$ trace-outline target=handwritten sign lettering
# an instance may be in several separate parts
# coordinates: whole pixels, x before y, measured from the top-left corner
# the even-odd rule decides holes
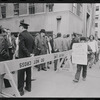
[[[72,62],[76,64],[80,64],[87,65],[87,43],[74,43],[72,49],[73,49],[72,56]]]

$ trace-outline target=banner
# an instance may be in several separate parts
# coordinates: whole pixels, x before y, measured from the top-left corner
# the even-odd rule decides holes
[[[87,43],[74,43],[72,49],[73,53],[72,51],[72,63],[78,64],[87,65]]]

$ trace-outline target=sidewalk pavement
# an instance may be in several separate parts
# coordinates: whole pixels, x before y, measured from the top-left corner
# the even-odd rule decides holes
[[[100,66],[98,61],[97,65],[93,66],[93,68],[91,69],[88,68],[87,78],[86,81],[83,81],[81,76],[80,78],[80,81],[78,83],[74,83],[73,81],[76,70],[76,68],[74,65],[74,69],[73,73],[66,70],[55,71],[53,70],[53,66],[49,66],[52,67],[46,71],[40,71],[38,72],[36,68],[33,68],[33,77],[31,77],[37,80],[33,81],[32,82],[32,91],[30,92],[25,91],[25,94],[21,97],[67,97],[65,98],[69,97],[73,98],[78,97],[100,97],[100,70],[99,66]],[[9,90],[5,89],[7,90],[4,89],[4,91],[10,91],[10,88]]]

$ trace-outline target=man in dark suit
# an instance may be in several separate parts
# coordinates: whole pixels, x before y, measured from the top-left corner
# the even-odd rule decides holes
[[[13,56],[15,52],[16,46],[15,37],[11,34],[11,30],[9,29],[7,29],[7,37],[9,49],[10,60],[14,59],[13,58]]]
[[[8,47],[7,38],[6,37],[7,33],[6,29],[1,26],[0,27],[0,62],[4,61],[9,60],[9,51]],[[11,87],[10,82],[8,81],[9,80],[4,78],[4,82],[5,88]],[[3,76],[2,75],[2,77],[3,77]]]
[[[33,51],[35,43],[34,44],[34,40],[32,36],[27,30],[29,25],[25,23],[24,24],[24,20],[20,22],[20,27],[19,25],[21,33],[19,35],[19,53],[18,51],[19,58],[23,58],[32,56]],[[25,90],[28,90],[26,91],[31,92],[31,67],[27,68],[26,68],[18,71],[18,89],[20,93],[21,96],[24,95],[24,90],[23,92],[24,85],[24,81],[25,71],[26,73],[26,85]]]

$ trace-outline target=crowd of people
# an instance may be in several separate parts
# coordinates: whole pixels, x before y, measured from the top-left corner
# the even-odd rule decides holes
[[[20,31],[17,37],[14,36],[14,34],[11,34],[11,30],[6,28],[0,27],[0,61],[4,61],[8,60],[17,59],[34,56],[54,53],[59,52],[67,51],[72,49],[73,43],[79,43],[83,40],[88,43],[89,47],[91,48],[90,50],[90,54],[88,54],[88,64],[89,68],[92,68],[93,64],[97,64],[95,63],[98,62],[99,58],[99,41],[97,35],[95,35],[95,37],[92,35],[91,34],[89,38],[85,37],[84,37],[85,39],[80,38],[77,34],[71,34],[73,35],[67,34],[62,35],[59,31],[56,36],[54,33],[53,36],[48,36],[48,35],[45,30],[46,29],[41,29],[39,33],[36,33],[35,40],[33,37],[27,30],[29,25],[22,20],[20,23],[19,27]],[[24,95],[24,83],[25,71],[26,73],[26,85],[25,89],[30,92],[31,90],[31,67],[28,68],[20,70],[18,70],[18,89],[20,93],[21,96]],[[47,71],[47,69],[50,69],[49,64],[53,63],[53,62],[49,61],[47,67],[45,63],[43,64],[38,65],[34,66],[38,69],[38,71],[42,70]],[[80,75],[81,69],[81,65],[77,65],[77,71],[76,73],[74,82],[78,82]],[[6,79],[4,79],[4,83],[6,88],[11,86],[8,80]],[[87,67],[86,65],[84,68],[83,74],[83,78],[85,78],[86,77]],[[54,63],[54,70],[55,72],[57,69],[57,61],[59,60],[55,60]],[[64,61],[63,64],[65,63]],[[62,65],[61,67],[63,67]]]

